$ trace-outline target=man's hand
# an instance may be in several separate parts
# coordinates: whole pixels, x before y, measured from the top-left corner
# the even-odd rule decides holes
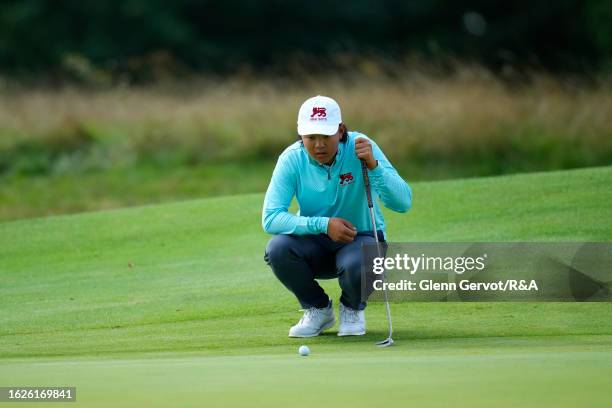
[[[369,140],[364,138],[357,138],[355,141],[355,152],[358,158],[365,161],[367,166],[369,170],[373,170],[378,164],[374,157],[371,144]]]
[[[341,218],[330,218],[327,230],[327,234],[334,242],[348,243],[352,242],[357,234],[357,231],[353,224],[346,220]]]

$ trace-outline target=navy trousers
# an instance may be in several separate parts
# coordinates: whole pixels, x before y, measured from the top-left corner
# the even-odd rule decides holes
[[[289,235],[283,234],[274,236],[269,242],[266,249],[264,258],[266,262],[272,269],[277,278],[296,296],[303,308],[317,307],[322,308],[328,306],[329,298],[316,280],[338,278],[342,293],[340,300],[345,306],[359,310],[365,309],[367,299],[362,299],[362,258],[361,243],[376,243],[372,231],[357,234],[353,242],[346,244],[332,241],[326,234],[312,235]],[[383,243],[384,239],[382,232],[378,231],[379,240]]]

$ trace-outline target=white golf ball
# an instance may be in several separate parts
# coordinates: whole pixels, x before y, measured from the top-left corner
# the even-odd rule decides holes
[[[298,351],[301,356],[308,356],[310,352],[309,347],[305,345],[301,345],[303,346],[300,346]]]

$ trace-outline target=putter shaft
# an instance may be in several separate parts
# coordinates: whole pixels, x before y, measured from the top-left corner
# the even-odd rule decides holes
[[[380,245],[377,233],[377,228],[374,210],[367,167],[365,161],[361,161],[364,182],[372,226],[377,249],[378,256],[382,257]],[[389,334],[388,338],[375,344],[383,347],[389,346],[394,343],[392,337],[393,332],[390,308],[386,287],[383,286],[383,290],[385,298],[385,302],[386,312],[389,330]],[[381,277],[384,284],[384,271]]]

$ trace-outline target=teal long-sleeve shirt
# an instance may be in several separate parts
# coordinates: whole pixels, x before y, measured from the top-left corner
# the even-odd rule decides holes
[[[366,136],[357,132],[348,132],[348,141],[339,143],[338,150],[334,163],[330,166],[322,165],[311,158],[301,141],[297,141],[286,149],[279,157],[264,199],[262,218],[262,225],[265,232],[272,234],[290,234],[301,235],[327,233],[329,218],[338,217],[348,220],[356,227],[358,232],[372,231],[364,185],[361,163],[355,153],[355,138],[366,138],[371,141],[374,157],[378,162],[377,167],[369,171],[377,228],[386,235],[384,218],[379,205],[378,199],[388,208],[397,212],[406,212],[412,205],[412,192],[407,182],[403,180],[376,144]],[[300,208],[297,214],[291,214],[288,210],[294,195]]]

